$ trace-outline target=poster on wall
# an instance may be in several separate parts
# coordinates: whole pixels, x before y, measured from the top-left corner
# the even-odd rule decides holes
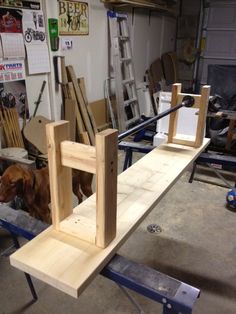
[[[89,33],[89,22],[88,3],[79,1],[65,1],[59,0],[58,3],[58,10],[59,18],[58,16],[59,24],[59,35],[88,35]]]
[[[23,31],[24,39],[26,44],[38,44],[42,43],[46,41],[45,30],[45,26],[43,12],[41,11],[24,11],[23,18]]]
[[[0,6],[5,7],[18,7],[24,9],[40,10],[40,2],[38,1],[27,1],[9,0],[0,0]]]
[[[9,61],[4,61],[0,62],[0,83],[2,83],[12,81],[16,81],[25,79],[25,69],[24,62],[20,61],[11,61],[7,60]]]
[[[18,80],[20,81],[16,81],[0,83],[0,109],[3,109],[16,108],[18,113],[19,117],[23,119],[24,117],[29,118],[28,100],[27,99],[25,80]]]
[[[10,9],[0,8],[0,33],[22,33],[22,11],[20,10],[16,10]]]

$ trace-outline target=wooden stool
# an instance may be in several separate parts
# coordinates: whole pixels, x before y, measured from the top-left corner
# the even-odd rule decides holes
[[[196,132],[195,136],[188,136],[177,134],[178,112],[180,111],[176,111],[170,114],[169,126],[168,139],[168,143],[172,143],[190,146],[198,148],[202,145],[205,132],[205,124],[207,112],[209,96],[210,94],[210,86],[203,86],[201,91],[201,95],[197,95],[191,94],[195,101],[194,107],[189,108],[190,111],[193,108],[199,108],[198,120],[197,125]],[[172,85],[172,92],[171,107],[174,107],[182,102],[184,97],[190,94],[181,93],[181,89],[182,85],[178,83]]]
[[[96,148],[92,146],[68,141],[69,137],[69,122],[65,121],[61,121],[45,125],[46,129],[48,144],[48,163],[49,169],[52,217],[53,229],[72,235],[84,240],[88,241],[99,247],[105,248],[116,236],[117,187],[117,155],[118,145],[117,140],[118,130],[108,129],[96,134]],[[77,169],[96,174],[96,221],[91,227],[91,222],[73,213],[72,202],[72,177],[71,168]]]

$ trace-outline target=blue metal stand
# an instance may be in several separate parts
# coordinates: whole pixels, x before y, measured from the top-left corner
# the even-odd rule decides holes
[[[198,164],[204,164],[211,168],[216,174],[225,184],[228,188],[232,188],[230,185],[222,175],[218,172],[216,168],[212,167],[211,164],[215,164],[220,166],[223,167],[228,167],[231,171],[233,168],[236,172],[236,157],[233,156],[221,155],[215,153],[210,153],[206,152],[202,153],[201,153],[194,163],[193,166],[192,172],[189,179],[189,183],[193,183],[194,177],[196,170]],[[235,183],[235,188],[236,186],[236,181]]]
[[[170,314],[181,313],[188,314],[192,313],[193,306],[200,293],[200,290],[196,288],[170,277],[151,268],[141,264],[136,263],[116,254],[106,267],[102,270],[101,274],[115,282],[153,300],[163,305],[163,313],[172,313]]]
[[[154,146],[141,144],[140,143],[132,142],[121,141],[118,145],[118,147],[119,149],[124,151],[125,153],[125,158],[124,162],[123,171],[125,170],[132,165],[133,152],[137,152],[146,154],[147,153],[148,153],[155,148]]]
[[[11,234],[14,246],[14,247],[16,250],[20,248],[20,245],[17,236],[22,235],[20,236],[24,236],[26,239],[30,240],[33,238],[31,234],[16,226],[12,225],[12,224],[7,222],[2,219],[0,219],[0,227],[1,227],[6,230]],[[24,273],[29,287],[33,298],[33,301],[37,301],[38,297],[36,292],[31,278],[29,274],[28,273]],[[4,255],[4,254],[5,253],[1,254]]]
[[[121,289],[133,304],[138,309],[140,313],[143,313],[142,309],[132,297],[128,293],[124,287],[128,288],[163,305],[163,314],[178,314],[176,313],[188,314],[192,313],[193,306],[200,293],[200,290],[196,288],[170,277],[151,268],[131,261],[119,255],[115,255],[102,271],[101,274],[118,284]],[[17,236],[22,236],[29,241],[49,226],[31,217],[21,210],[17,210],[17,211],[6,206],[0,207],[0,226],[11,233],[15,248],[16,250],[20,247]],[[26,278],[35,302],[37,299],[37,295],[32,282],[30,275],[25,273]]]

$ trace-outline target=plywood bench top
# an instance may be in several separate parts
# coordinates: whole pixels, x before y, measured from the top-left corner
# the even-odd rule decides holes
[[[50,227],[10,256],[10,260],[11,264],[23,271],[28,273],[37,278],[74,297],[78,297],[86,287],[103,268],[126,240],[182,174],[189,165],[206,147],[209,143],[209,139],[204,139],[203,145],[199,148],[196,148],[174,144],[164,144],[150,152],[124,172],[119,175],[118,180],[117,232],[116,238],[104,249],[100,249],[94,245],[62,232],[55,231]],[[91,234],[95,228],[95,215],[96,209],[95,194],[74,209],[74,214],[79,223],[84,226],[84,230],[91,230]]]

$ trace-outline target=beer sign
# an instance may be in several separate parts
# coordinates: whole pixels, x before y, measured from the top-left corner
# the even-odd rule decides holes
[[[89,31],[89,24],[88,7],[88,3],[77,1],[63,1],[59,0],[58,3],[58,7],[59,19],[58,17],[59,25],[59,35],[88,35]]]

